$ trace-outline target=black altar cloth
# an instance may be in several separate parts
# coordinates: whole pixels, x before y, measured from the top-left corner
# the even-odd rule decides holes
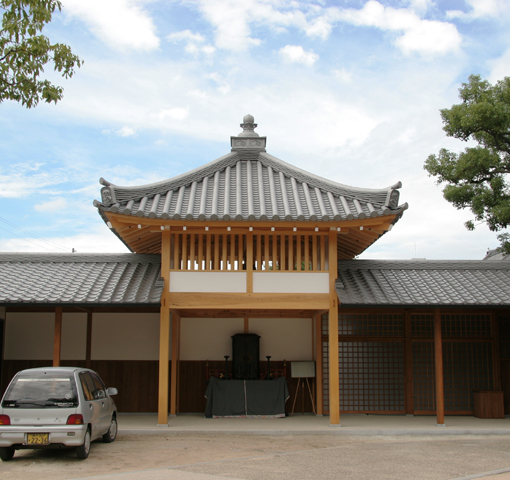
[[[207,402],[205,417],[209,418],[230,417],[258,418],[263,417],[285,417],[285,403],[289,396],[286,379],[282,377],[272,380],[222,380],[211,376],[205,395]]]

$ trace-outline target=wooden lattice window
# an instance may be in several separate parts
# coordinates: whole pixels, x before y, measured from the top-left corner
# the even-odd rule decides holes
[[[445,407],[445,412],[472,413],[473,409],[473,390],[493,390],[493,382],[492,343],[488,342],[443,342],[443,360]]]
[[[430,413],[435,412],[436,408],[435,374],[434,359],[434,342],[413,342],[412,346],[413,366],[413,386],[414,408],[415,413]]]
[[[443,342],[443,373],[445,408],[445,412],[471,414],[473,410],[473,390],[492,390],[493,384],[492,342],[457,341],[455,342]],[[414,405],[415,413],[434,413],[436,409],[435,387],[434,342],[413,342],[413,373]]]
[[[432,314],[411,314],[411,335],[414,337],[434,337],[434,318]]]
[[[504,315],[499,315],[498,318],[499,331],[500,345],[500,355],[502,359],[510,359],[510,316]]]
[[[340,342],[339,347],[339,357],[340,407],[341,411],[355,413],[404,412],[404,351],[403,342]]]
[[[492,333],[491,316],[488,314],[442,314],[442,336],[447,337],[491,337]]]
[[[368,336],[378,336],[401,337],[404,335],[404,316],[401,314],[339,314],[339,335]]]

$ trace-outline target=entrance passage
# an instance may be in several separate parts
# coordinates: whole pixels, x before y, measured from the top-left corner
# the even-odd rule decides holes
[[[434,313],[393,312],[389,313],[360,313],[359,311],[339,314],[339,376],[341,413],[408,414],[435,414],[436,404],[434,350]],[[473,390],[492,391],[497,386],[499,372],[494,369],[494,357],[495,331],[491,314],[461,314],[441,314],[445,410],[445,414],[473,414]],[[328,326],[327,318],[323,318],[322,326],[324,409],[327,413],[329,403]]]

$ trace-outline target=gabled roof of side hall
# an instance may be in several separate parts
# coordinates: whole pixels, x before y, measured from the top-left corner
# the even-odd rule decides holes
[[[160,255],[134,254],[81,254],[77,253],[63,254],[41,253],[0,253],[0,305],[81,305],[85,306],[98,305],[116,306],[131,305],[159,306],[163,285],[159,280],[161,272]]]
[[[297,168],[267,153],[265,149],[266,138],[258,136],[253,130],[256,126],[248,114],[241,125],[244,130],[238,137],[231,137],[232,152],[210,163],[171,179],[148,185],[129,187],[117,186],[103,179],[99,180],[104,186],[101,191],[102,201],[93,202],[103,216],[109,212],[127,216],[167,220],[208,221],[313,221],[339,221],[390,216],[401,216],[408,204],[398,204],[400,182],[383,189],[361,189],[340,184]]]
[[[510,265],[506,262],[459,260],[438,260],[434,261],[420,260],[343,260],[338,263],[338,277],[336,283],[336,289],[341,305],[346,306],[380,307],[385,306],[435,306],[485,306],[489,307],[510,306]]]

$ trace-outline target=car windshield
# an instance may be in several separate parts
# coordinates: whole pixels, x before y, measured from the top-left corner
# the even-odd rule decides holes
[[[3,399],[2,404],[2,408],[69,408],[78,406],[78,398],[73,373],[52,373],[44,372],[34,372],[18,375],[10,385]]]

